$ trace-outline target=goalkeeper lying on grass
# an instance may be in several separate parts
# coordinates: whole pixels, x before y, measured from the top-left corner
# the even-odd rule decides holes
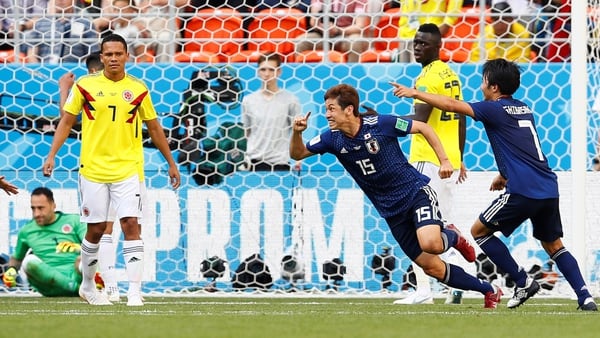
[[[33,190],[31,197],[31,208],[34,219],[19,230],[16,247],[9,261],[9,267],[2,276],[3,283],[10,288],[15,287],[17,283],[18,270],[22,267],[32,288],[45,296],[77,296],[82,277],[79,271],[79,260],[80,244],[86,232],[86,225],[79,222],[79,215],[73,214],[65,214],[61,212],[55,211],[56,205],[54,201],[53,193],[49,188],[40,187]],[[97,274],[97,284],[102,282]]]

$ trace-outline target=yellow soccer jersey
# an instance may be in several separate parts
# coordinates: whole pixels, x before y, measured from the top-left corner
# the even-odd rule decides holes
[[[424,67],[417,79],[415,85],[416,89],[430,93],[443,95],[457,99],[462,100],[462,86],[458,75],[444,62],[437,60]],[[437,108],[433,108],[428,120],[427,124],[431,126],[439,137],[444,148],[454,169],[459,169],[461,164],[461,156],[459,138],[459,114],[443,111]],[[422,161],[434,163],[439,166],[440,164],[436,154],[427,141],[421,134],[417,133],[412,135],[409,159],[411,163]],[[424,104],[423,101],[414,99],[414,104]]]
[[[120,182],[134,175],[143,173],[142,121],[156,119],[157,115],[151,100],[148,88],[142,81],[130,75],[117,82],[110,80],[104,76],[103,71],[81,77],[73,87],[63,108],[68,113],[75,115],[82,114],[82,133],[80,163],[80,173],[90,181],[102,183]]]

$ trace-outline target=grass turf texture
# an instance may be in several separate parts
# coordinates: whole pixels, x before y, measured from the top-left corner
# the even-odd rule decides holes
[[[564,299],[533,299],[515,310],[507,310],[505,298],[497,310],[482,309],[483,299],[464,299],[464,305],[443,305],[443,299],[436,299],[436,305],[392,305],[392,298],[326,298],[284,297],[280,298],[240,297],[187,297],[183,298],[167,297],[145,297],[145,307],[131,308],[122,303],[106,307],[92,307],[75,298],[0,297],[0,320],[4,325],[0,337],[10,332],[9,337],[103,337],[280,337],[489,337],[600,337],[600,326],[599,313],[576,311],[576,301]]]

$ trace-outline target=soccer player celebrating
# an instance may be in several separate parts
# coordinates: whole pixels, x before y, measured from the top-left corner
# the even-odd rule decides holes
[[[97,292],[93,279],[98,261],[98,244],[110,219],[109,208],[111,202],[116,212],[124,235],[123,254],[129,282],[127,306],[142,306],[141,283],[143,260],[143,248],[138,221],[141,214],[139,161],[142,157],[141,121],[145,123],[152,140],[169,165],[168,173],[172,187],[176,189],[180,184],[180,174],[169,148],[164,132],[158,121],[147,86],[141,81],[125,72],[125,65],[129,56],[126,42],[120,35],[110,34],[101,41],[101,55],[104,71],[81,77],[76,83],[62,109],[64,113],[59,123],[46,161],[43,165],[43,175],[50,176],[54,168],[55,156],[65,141],[78,116],[82,110],[82,139],[79,172],[79,187],[81,199],[81,220],[87,223],[87,231],[81,246],[81,254],[83,279],[79,291],[80,297],[93,305],[111,305],[105,294]]]
[[[456,229],[443,228],[443,219],[438,207],[436,195],[426,183],[430,180],[420,173],[408,162],[399,145],[397,138],[420,132],[432,147],[440,163],[439,175],[443,178],[449,177],[454,171],[439,139],[431,127],[422,122],[389,115],[379,115],[370,108],[366,114],[359,114],[359,97],[355,88],[344,83],[330,88],[324,95],[326,116],[330,129],[304,144],[301,133],[307,128],[307,121],[310,115],[295,118],[290,146],[290,154],[293,159],[300,160],[315,154],[331,153],[336,156],[386,221],[394,237],[407,256],[421,267],[428,275],[453,288],[480,291],[484,296],[484,308],[496,308],[502,293],[500,289],[467,273],[458,266],[446,263],[438,256],[453,246],[470,262],[475,261],[475,250]]]
[[[528,218],[533,226],[533,236],[540,241],[542,246],[563,274],[577,295],[579,309],[586,311],[597,311],[597,307],[584,281],[576,260],[564,246],[561,239],[563,233],[559,208],[559,192],[556,174],[549,168],[546,156],[542,152],[537,134],[532,110],[524,103],[512,97],[520,86],[520,70],[517,64],[503,59],[488,60],[484,65],[481,88],[485,101],[469,103],[444,96],[424,92],[394,83],[394,94],[399,97],[406,97],[418,99],[440,109],[470,116],[474,119],[483,123],[489,138],[499,170],[499,175],[491,182],[490,191],[506,189],[487,209],[482,212],[471,228],[471,233],[483,251],[500,269],[509,274],[516,284],[513,296],[508,302],[508,308],[516,308],[538,292],[540,287],[514,259],[506,246],[494,233],[499,231],[505,236],[509,236]]]

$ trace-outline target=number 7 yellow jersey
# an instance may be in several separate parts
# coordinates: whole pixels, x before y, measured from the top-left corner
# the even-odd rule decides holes
[[[102,183],[110,183],[123,181],[137,173],[143,180],[143,162],[142,125],[143,121],[156,119],[157,115],[152,102],[149,91],[144,82],[130,75],[126,75],[122,80],[115,82],[105,77],[102,72],[81,77],[73,87],[63,108],[68,113],[75,115],[82,114],[81,148],[80,161],[80,173],[90,181]]]

